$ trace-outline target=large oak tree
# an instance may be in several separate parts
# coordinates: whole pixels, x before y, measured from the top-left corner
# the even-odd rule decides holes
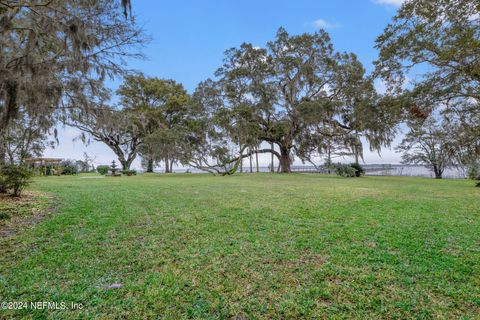
[[[34,114],[51,120],[55,112],[67,111],[71,108],[85,108],[89,104],[82,103],[86,93],[95,95],[107,75],[112,77],[125,71],[124,59],[128,57],[140,57],[131,47],[142,44],[145,40],[140,29],[136,25],[133,17],[126,20],[117,0],[104,0],[94,1],[80,0],[24,1],[2,0],[0,4],[0,134],[16,116],[21,108],[30,116]],[[0,162],[3,158],[4,150],[0,150]]]
[[[326,32],[321,30],[312,34],[290,35],[283,29],[279,29],[275,40],[268,43],[265,48],[259,48],[247,43],[226,52],[223,66],[216,73],[216,81],[207,81],[201,84],[202,92],[214,96],[204,100],[209,103],[208,108],[214,108],[229,116],[230,124],[226,126],[228,132],[244,132],[234,136],[233,141],[240,143],[239,150],[243,150],[247,139],[259,142],[268,142],[276,145],[276,151],[269,148],[257,152],[272,152],[278,157],[282,172],[289,172],[293,158],[300,145],[311,143],[311,139],[306,140],[301,138],[308,136],[322,136],[323,128],[327,126],[338,134],[348,135],[353,133],[365,136],[374,150],[379,150],[382,145],[390,143],[396,124],[389,120],[391,113],[386,111],[374,89],[371,79],[366,77],[364,68],[353,53],[340,53],[335,51]],[[240,153],[240,157],[249,156]]]
[[[376,64],[377,74],[387,82],[391,91],[400,91],[405,78],[410,74],[418,75],[409,90],[414,103],[409,112],[419,118],[426,118],[430,115],[440,113],[439,119],[449,128],[453,127],[457,128],[455,135],[459,137],[457,144],[457,153],[460,157],[459,162],[474,161],[480,157],[480,2],[476,0],[408,0],[402,6],[382,35],[377,39],[377,47],[380,51],[380,56]]]
[[[124,110],[143,115],[141,116],[142,122],[136,125],[143,129],[142,145],[139,149],[140,153],[147,163],[147,172],[153,172],[153,164],[162,161],[165,165],[165,172],[168,173],[172,171],[172,167],[175,162],[179,160],[181,151],[180,145],[181,143],[182,132],[185,126],[185,120],[189,112],[189,97],[182,85],[172,80],[154,78],[141,75],[127,76],[124,82],[117,91],[120,98],[120,102]]]

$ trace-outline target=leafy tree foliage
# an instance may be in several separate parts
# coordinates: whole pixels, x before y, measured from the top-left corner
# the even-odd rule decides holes
[[[414,83],[410,91],[414,102],[410,110],[410,114],[425,120],[430,114],[440,111],[443,118],[442,123],[457,128],[455,132],[458,137],[456,147],[459,162],[465,164],[480,158],[480,3],[476,0],[407,0],[377,41],[377,47],[380,51],[380,57],[376,64],[377,73],[387,81],[391,90],[399,92],[407,74],[420,72],[424,76]]]
[[[219,174],[226,175],[235,173],[240,165],[240,158],[236,156],[241,152],[236,149],[240,146],[230,135],[230,129],[226,121],[225,114],[216,102],[216,93],[213,81],[207,80],[199,85],[192,97],[190,105],[190,111],[185,123],[185,129],[182,142],[180,163],[215,174]]]
[[[257,152],[272,152],[278,157],[282,172],[290,172],[290,168],[295,152],[301,149],[300,154],[306,157],[306,150],[321,150],[319,141],[325,131],[333,131],[339,135],[364,135],[371,144],[372,148],[378,150],[381,146],[390,142],[394,132],[395,125],[389,126],[390,121],[381,121],[386,117],[390,117],[391,113],[382,110],[371,80],[365,76],[365,70],[354,54],[335,52],[326,31],[321,30],[313,34],[306,34],[291,36],[283,29],[279,29],[275,40],[267,44],[266,48],[257,48],[248,43],[227,51],[223,65],[216,73],[218,80],[202,82],[197,91],[204,95],[205,108],[215,111],[215,116],[224,119],[220,122],[223,130],[228,133],[231,139],[229,143],[238,145],[237,152],[245,150],[244,146],[264,142],[274,143],[280,152],[273,151],[269,148]],[[311,146],[314,135],[316,145]],[[355,145],[360,144],[360,140],[356,139]],[[240,152],[240,157],[248,156]]]
[[[24,1],[5,0],[0,3],[0,137],[11,121],[16,118],[21,108],[30,117],[38,116],[47,119],[39,123],[49,124],[55,112],[67,112],[70,107],[88,109],[88,104],[84,103],[84,99],[96,94],[105,77],[124,73],[124,58],[129,57],[141,57],[130,48],[142,44],[145,40],[141,31],[135,24],[133,18],[128,20],[123,17],[117,1],[111,0],[87,1],[82,0]],[[0,159],[3,159],[4,149],[0,150]],[[129,2],[122,1],[127,8]]]
[[[454,144],[449,134],[441,125],[437,123],[433,117],[429,117],[425,122],[410,122],[410,130],[397,148],[397,150],[403,152],[402,158],[404,163],[411,164],[423,165],[431,169],[434,173],[436,179],[441,179],[443,173],[446,168],[454,164],[453,159],[455,151]]]
[[[10,122],[1,135],[0,140],[3,144],[3,148],[6,158],[1,161],[0,162],[11,164],[22,164],[25,158],[40,156],[47,147],[54,147],[55,141],[49,139],[50,130],[46,129],[51,127],[53,123],[52,121],[38,116],[29,116],[26,112],[20,111],[17,117]]]
[[[90,110],[89,112],[80,111],[74,114],[72,113],[68,124],[81,130],[82,132],[81,139],[88,144],[91,138],[96,141],[102,142],[110,148],[117,156],[123,170],[129,170],[132,163],[136,157],[140,145],[143,132],[143,128],[138,125],[142,122],[140,114],[125,110],[118,110],[106,105],[102,105]]]
[[[142,156],[147,162],[147,172],[153,172],[153,163],[165,162],[165,172],[170,172],[174,163],[180,159],[183,132],[185,128],[185,120],[189,112],[188,104],[189,102],[189,97],[182,85],[177,83],[173,80],[168,80],[146,77],[142,75],[135,76],[128,76],[117,92],[121,99],[121,103],[124,109],[136,113],[142,114],[141,121],[137,126],[142,128],[143,134],[143,139],[139,151]]]

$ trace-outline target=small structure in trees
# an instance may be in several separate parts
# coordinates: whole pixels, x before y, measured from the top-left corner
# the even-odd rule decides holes
[[[60,165],[63,160],[62,158],[29,158],[24,160],[28,167],[32,169],[33,171],[45,176],[52,175],[61,175],[61,167]]]

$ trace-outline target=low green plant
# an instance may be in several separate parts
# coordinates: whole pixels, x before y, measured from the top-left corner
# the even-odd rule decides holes
[[[3,188],[8,191],[10,191],[11,195],[16,197],[20,196],[25,187],[29,185],[33,176],[31,171],[24,167],[15,165],[7,165],[0,168],[1,183]]]
[[[136,170],[122,170],[121,173],[127,176],[137,175],[135,174],[137,174]]]
[[[7,220],[11,218],[10,215],[4,212],[0,212],[0,220]]]
[[[98,165],[96,169],[98,173],[102,175],[106,175],[107,174],[109,170],[109,166],[107,165]]]
[[[0,174],[0,193],[7,193],[7,190],[5,177]]]
[[[356,163],[351,163],[349,166],[354,169],[355,169],[355,175],[356,177],[360,177],[364,175],[365,174],[365,170],[364,169],[360,164]]]
[[[354,177],[358,176],[356,174],[357,170],[354,168],[348,165],[342,164],[339,165],[338,164],[335,170],[336,174],[343,177]]]
[[[78,173],[78,170],[76,164],[73,160],[65,160],[61,162],[61,174],[64,175],[73,175]]]
[[[469,179],[473,179],[474,180],[478,178],[480,174],[479,164],[471,164],[468,168],[467,174]]]
[[[468,178],[474,180],[478,180],[479,182],[476,183],[476,187],[480,187],[480,165],[479,163],[473,163],[468,167],[467,174]]]

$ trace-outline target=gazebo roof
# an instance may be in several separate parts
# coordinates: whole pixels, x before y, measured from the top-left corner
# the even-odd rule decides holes
[[[64,160],[61,158],[45,158],[39,157],[41,158],[29,158],[24,160],[24,161],[29,162],[60,162]]]

